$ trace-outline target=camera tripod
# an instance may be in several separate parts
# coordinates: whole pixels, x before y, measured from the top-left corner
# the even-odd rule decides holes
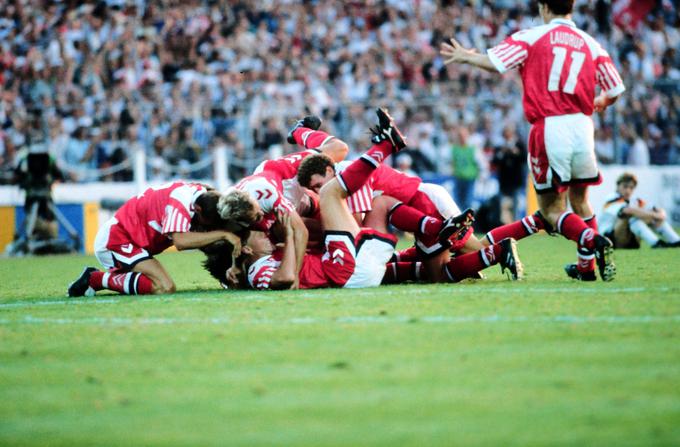
[[[63,214],[55,205],[51,198],[42,198],[33,202],[25,217],[23,224],[23,231],[15,236],[15,241],[10,244],[7,248],[6,253],[11,256],[18,256],[32,254],[51,254],[77,252],[81,246],[81,237],[73,226]],[[56,218],[57,222],[65,228],[70,237],[70,241],[57,238],[41,239],[37,238],[34,234],[38,217],[39,207],[42,199],[48,209]]]

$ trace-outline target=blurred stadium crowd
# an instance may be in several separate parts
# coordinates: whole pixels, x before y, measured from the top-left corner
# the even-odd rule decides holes
[[[400,168],[423,174],[454,175],[462,184],[496,177],[507,191],[522,187],[527,126],[523,118],[519,78],[515,73],[500,77],[458,67],[444,67],[438,52],[439,43],[454,35],[464,46],[486,49],[517,29],[539,24],[530,1],[348,1],[160,0],[110,0],[98,2],[19,0],[0,4],[0,170],[6,183],[21,148],[48,148],[71,181],[130,180],[130,155],[136,150],[146,151],[149,181],[178,177],[209,178],[212,174],[212,153],[217,146],[228,147],[231,179],[236,181],[272,152],[294,150],[283,140],[294,119],[311,112],[325,117],[327,130],[344,138],[358,153],[366,147],[366,132],[376,105],[385,105],[406,129],[414,150],[395,161]],[[636,165],[680,163],[680,53],[680,10],[676,2],[658,1],[635,29],[625,31],[613,25],[608,1],[578,1],[573,20],[607,47],[620,70],[629,92],[603,116],[596,116],[598,158],[603,163],[624,163]]]

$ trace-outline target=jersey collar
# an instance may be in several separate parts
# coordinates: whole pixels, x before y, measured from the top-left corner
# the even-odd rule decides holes
[[[554,24],[565,25],[572,27],[576,27],[575,22],[569,19],[559,18],[555,18],[550,21],[550,24]]]

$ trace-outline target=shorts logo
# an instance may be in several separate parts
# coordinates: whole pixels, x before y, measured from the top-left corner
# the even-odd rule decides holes
[[[333,260],[333,264],[339,264],[344,267],[344,259],[343,261],[344,256],[344,252],[340,249],[337,249],[333,251],[332,256]]]
[[[540,175],[541,173],[541,168],[539,165],[539,159],[535,157],[531,157],[531,160],[532,168],[536,175]]]
[[[129,244],[121,246],[121,251],[127,254],[131,253],[133,249],[133,246],[130,242]]]

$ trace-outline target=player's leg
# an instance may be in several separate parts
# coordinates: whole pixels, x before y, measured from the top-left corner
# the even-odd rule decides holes
[[[631,248],[640,249],[640,241],[641,237],[634,233],[631,227],[629,218],[618,218],[615,223],[613,231],[609,233],[613,238],[612,240],[616,249],[626,249]],[[652,243],[656,243],[658,239],[654,233],[650,231],[647,235]],[[641,230],[648,227],[638,228]]]
[[[382,284],[399,284],[411,281],[420,281],[425,279],[425,273],[424,268],[421,262],[414,261],[412,262],[391,262],[387,264],[385,274],[382,281]]]
[[[523,267],[518,254],[515,240],[508,238],[476,252],[460,255],[448,261],[443,269],[448,281],[453,282],[458,282],[467,278],[479,278],[479,272],[493,265],[500,264],[503,272],[507,269],[512,280],[522,279],[523,275]]]
[[[588,185],[571,185],[568,192],[570,204],[574,213],[581,217],[588,227],[594,231],[598,232],[597,220],[590,203],[588,199]],[[585,247],[579,246],[577,249],[577,259],[576,270],[581,277],[586,280],[591,280],[595,278],[595,253],[591,250],[586,249]]]
[[[656,224],[652,224],[654,229],[662,238],[665,243],[670,247],[680,247],[680,235],[678,235],[674,229],[666,219]]]
[[[129,295],[136,295],[167,292],[174,291],[174,285],[163,268],[153,268],[154,263],[161,265],[155,260],[143,249],[131,243],[129,235],[118,225],[116,219],[111,219],[101,227],[96,236],[94,245],[95,255],[106,271],[100,271],[93,267],[86,267],[81,274],[68,288],[68,296],[73,297],[94,295],[96,291],[106,289]],[[139,270],[139,265],[143,265],[144,270]],[[152,267],[146,269],[147,264]]]
[[[340,139],[323,131],[319,130],[322,121],[319,117],[312,115],[297,121],[294,126],[289,132],[287,139],[289,143],[298,145],[307,149],[316,149],[325,153],[338,162],[344,159],[348,151],[347,143]]]

